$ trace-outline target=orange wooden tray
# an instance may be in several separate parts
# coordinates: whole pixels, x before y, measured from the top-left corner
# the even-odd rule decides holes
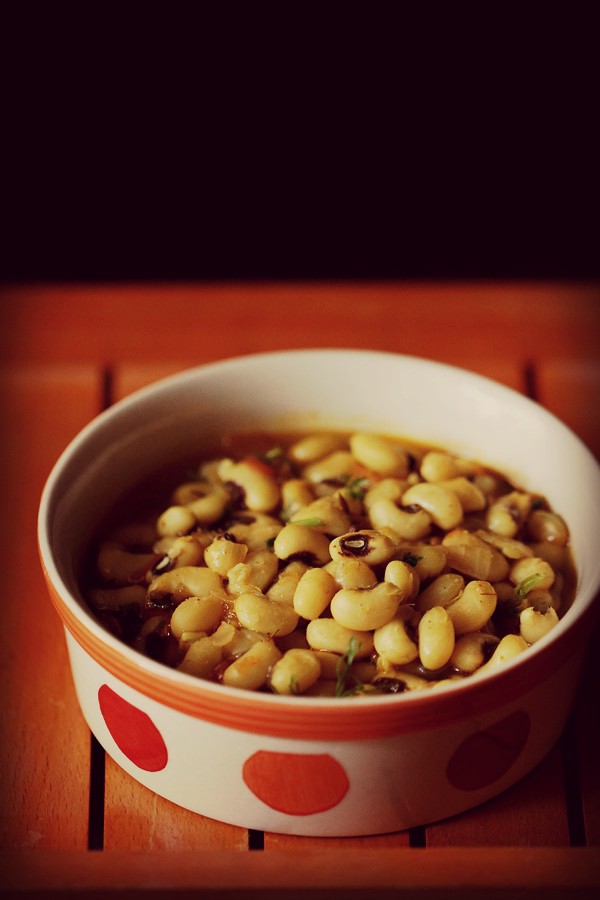
[[[292,347],[342,346],[401,352],[453,363],[489,376],[534,397],[568,423],[600,458],[600,284],[461,284],[248,284],[18,285],[0,291],[0,412],[3,429],[0,457],[3,506],[0,526],[5,574],[0,657],[2,680],[0,835],[1,891],[14,896],[113,896],[125,890],[133,896],[172,897],[177,890],[198,896],[245,896],[272,891],[314,897],[316,888],[344,898],[355,888],[370,897],[405,896],[489,896],[594,896],[600,888],[600,737],[594,639],[578,705],[560,742],[534,772],[501,796],[461,816],[412,831],[369,838],[312,839],[250,832],[189,813],[152,794],[121,771],[93,740],[79,712],[69,672],[61,626],[46,597],[36,550],[36,515],[40,492],[51,466],[70,438],[107,404],[141,386],[180,369],[237,354]]]

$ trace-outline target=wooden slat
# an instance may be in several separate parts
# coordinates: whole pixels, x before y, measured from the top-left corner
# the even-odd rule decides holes
[[[0,452],[3,510],[0,520],[0,543],[2,547],[5,588],[3,592],[0,664],[2,683],[2,784],[0,804],[0,844],[4,847],[81,848],[87,847],[90,735],[77,705],[67,661],[63,630],[46,593],[37,554],[36,520],[40,494],[49,470],[68,440],[97,412],[99,393],[97,371],[90,366],[1,371],[0,380],[0,414],[4,429]]]
[[[103,891],[118,886],[118,896],[129,896],[127,891],[133,889],[136,897],[170,898],[174,896],[212,898],[239,896],[247,897],[344,898],[363,892],[365,897],[460,900],[465,897],[510,900],[531,896],[553,900],[573,897],[579,900],[591,900],[596,897],[599,884],[600,851],[567,850],[558,848],[489,848],[484,852],[477,846],[456,851],[445,848],[428,850],[392,849],[337,850],[333,853],[316,850],[240,854],[224,851],[202,851],[163,853],[139,852],[30,854],[31,860],[22,854],[7,881],[7,886],[28,890],[39,888],[55,892],[68,889],[67,896],[107,896]]]
[[[426,842],[428,847],[493,846],[569,846],[569,827],[566,809],[561,755],[559,748],[555,748],[530,774],[504,793],[480,806],[443,822],[429,826],[426,831]]]
[[[134,780],[107,757],[106,764],[105,799],[104,844],[105,850],[151,850],[158,851],[219,849],[224,850],[248,850],[248,833],[245,829],[212,820],[185,810],[158,796]]]
[[[600,327],[597,302],[600,295],[599,284],[471,283],[406,283],[394,284],[312,284],[216,284],[17,286],[3,288],[0,298],[5,323],[0,338],[0,355],[6,360],[128,362],[171,359],[213,359],[281,347],[328,346],[375,347],[456,362],[473,355],[527,359],[538,354],[559,359],[596,357]]]

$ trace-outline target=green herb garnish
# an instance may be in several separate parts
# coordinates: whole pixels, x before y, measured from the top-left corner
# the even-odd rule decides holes
[[[357,477],[351,480],[349,476],[345,486],[346,489],[353,498],[359,500],[363,500],[369,487],[369,480],[365,477]]]
[[[296,520],[292,519],[289,524],[296,524],[311,527],[322,526],[324,523],[322,519],[317,517],[310,518],[300,519]]]
[[[352,635],[349,642],[347,651],[339,660],[336,667],[336,676],[335,697],[341,697],[350,696],[362,688],[362,684],[357,678],[353,676],[354,686],[347,688],[347,681],[351,667],[361,646],[360,642]]]
[[[529,592],[537,587],[542,582],[544,577],[543,574],[536,572],[521,580],[515,587],[515,594],[521,604]]]
[[[401,562],[402,561],[413,567],[415,567],[417,564],[423,557],[409,552],[405,552],[401,558]]]
[[[273,461],[279,458],[283,455],[283,448],[279,446],[271,448],[264,453],[263,458],[264,461],[269,462]]]

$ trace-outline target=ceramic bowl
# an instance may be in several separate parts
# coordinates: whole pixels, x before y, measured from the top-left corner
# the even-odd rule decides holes
[[[187,370],[133,394],[96,418],[67,447],[47,479],[39,514],[39,547],[50,596],[63,623],[77,697],[89,727],[110,756],[133,778],[174,803],[214,819],[253,829],[304,835],[361,835],[395,831],[439,820],[472,807],[505,790],[537,765],[558,739],[573,704],[599,587],[600,469],[593,456],[572,432],[537,404],[507,388],[468,371],[417,358],[379,352],[326,349],[276,352],[242,357]],[[87,608],[80,591],[80,565],[94,526],[131,484],[225,431],[263,428],[329,428],[333,426],[405,436],[468,456],[498,469],[523,488],[544,494],[569,525],[577,578],[576,600],[550,634],[496,672],[427,691],[360,698],[287,697],[224,687],[172,669],[134,651],[105,630]]]

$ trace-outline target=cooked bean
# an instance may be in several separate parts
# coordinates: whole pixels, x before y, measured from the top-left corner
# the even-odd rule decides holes
[[[332,559],[349,558],[358,558],[372,566],[387,562],[393,557],[396,549],[396,543],[382,532],[369,529],[363,529],[344,534],[332,540],[329,546],[329,552]]]
[[[317,618],[307,624],[306,635],[308,642],[313,649],[329,651],[341,655],[347,652],[353,638],[356,649],[355,658],[362,658],[370,655],[373,648],[373,634],[369,631],[357,631],[344,627],[331,618]]]
[[[308,520],[314,522],[313,528],[331,537],[345,534],[351,526],[351,519],[346,506],[341,504],[339,492],[326,497],[322,497],[311,501],[308,505],[301,507],[289,520],[291,524]]]
[[[222,677],[223,685],[249,690],[257,690],[267,683],[272,668],[281,657],[280,651],[271,639],[257,642],[225,669]]]
[[[156,530],[159,535],[175,535],[184,534],[191,530],[196,524],[196,518],[193,513],[187,506],[177,505],[172,505],[165,510],[159,517],[156,523]]]
[[[367,433],[356,433],[350,436],[349,442],[351,451],[355,459],[367,468],[376,473],[386,476],[405,477],[409,469],[409,460],[406,451],[393,440]]]
[[[486,625],[491,617],[496,607],[497,599],[496,593],[492,585],[488,581],[475,580],[467,583],[459,597],[447,606],[446,609],[452,621],[456,635],[461,635],[468,632],[478,631]]]
[[[418,608],[423,612],[437,606],[447,607],[451,603],[457,600],[464,589],[465,585],[465,580],[459,573],[445,573],[438,576],[425,588],[420,593],[418,599]]]
[[[503,580],[507,577],[509,570],[509,563],[500,551],[474,534],[462,529],[454,529],[445,535],[442,541],[449,567],[474,579],[494,582]]]
[[[424,509],[431,517],[434,523],[444,530],[454,529],[463,519],[463,510],[460,501],[454,492],[435,483],[422,482],[408,488],[401,501],[404,507],[416,505]]]
[[[293,561],[285,566],[279,573],[276,579],[268,590],[266,595],[270,600],[286,603],[292,607],[295,593],[298,583],[305,572],[309,571],[308,565],[300,561]]]
[[[220,623],[224,613],[224,601],[218,596],[210,595],[203,597],[189,597],[182,601],[172,613],[170,625],[172,634],[179,640],[186,631],[198,632],[211,631]]]
[[[223,460],[218,470],[219,476],[225,483],[232,482],[240,487],[243,493],[245,503],[248,509],[268,513],[275,509],[279,503],[281,498],[280,491],[272,469],[266,464],[261,462],[255,457],[249,457],[239,462],[228,459]]]
[[[527,649],[528,645],[522,636],[513,634],[508,634],[501,639],[497,645],[490,659],[483,665],[478,668],[474,674],[482,673],[492,671],[503,665]]]
[[[438,481],[437,484],[449,490],[456,495],[464,512],[469,512],[480,511],[486,508],[487,502],[486,498],[482,490],[464,476],[458,476],[450,479]]]
[[[316,683],[321,673],[321,668],[317,656],[312,650],[298,649],[290,649],[275,663],[272,669],[269,681],[271,689],[277,694],[301,694]]]
[[[331,574],[339,588],[356,589],[373,587],[377,582],[377,578],[373,570],[364,560],[347,557],[342,557],[331,561],[324,566],[323,570]]]
[[[392,560],[387,564],[384,574],[384,580],[393,584],[398,588],[400,597],[400,602],[411,602],[416,599],[420,586],[420,580],[414,568],[407,563],[400,560]]]
[[[204,678],[209,677],[212,672],[221,661],[222,657],[222,652],[221,648],[214,644],[209,637],[204,637],[192,642],[187,650],[183,659],[177,667],[179,670],[195,676]]]
[[[204,560],[206,565],[221,576],[226,577],[229,571],[236,565],[244,562],[248,553],[248,549],[247,545],[230,540],[219,534],[206,549],[204,552]]]
[[[317,461],[305,466],[302,471],[302,476],[312,483],[316,483],[326,481],[333,481],[344,482],[348,477],[355,465],[355,461],[351,452],[347,450],[337,450],[320,459]]]
[[[288,524],[278,533],[274,541],[273,548],[276,557],[282,560],[302,559],[312,565],[322,565],[328,562],[331,558],[329,550],[330,541],[327,536],[307,525],[299,524]]]
[[[555,574],[549,563],[539,557],[530,556],[516,561],[512,566],[509,573],[510,579],[514,584],[518,585],[528,579],[532,579],[533,582],[532,587],[539,589],[549,589],[554,582]]]
[[[372,588],[355,590],[343,589],[337,592],[333,597],[330,604],[331,613],[336,622],[349,629],[357,631],[370,631],[380,627],[392,619],[396,612],[400,603],[401,595],[400,591],[393,583],[382,581]]]
[[[407,629],[411,624],[414,628],[416,622],[414,612],[408,607],[401,606],[397,614],[392,620],[375,630],[373,637],[373,644],[380,658],[394,665],[405,665],[417,659],[419,651],[417,643],[413,640]]]
[[[139,553],[130,551],[113,541],[107,541],[101,545],[97,558],[97,567],[101,578],[116,585],[123,586],[144,581],[146,573],[156,561],[156,555],[152,553]]]
[[[316,433],[302,438],[291,445],[288,450],[288,456],[297,463],[303,465],[314,462],[321,459],[346,446],[346,440],[343,436],[333,433]]]
[[[295,629],[298,623],[299,616],[290,605],[273,601],[258,593],[245,592],[237,596],[234,602],[234,608],[235,614],[242,627],[247,628],[262,634],[267,634],[271,636],[280,635],[287,635]]]
[[[318,618],[327,608],[332,598],[338,589],[336,581],[333,576],[322,568],[315,567],[307,570],[301,577],[296,586],[293,597],[293,606],[296,613],[303,618],[309,620]]]
[[[212,594],[223,597],[225,593],[222,580],[218,574],[207,567],[193,566],[183,566],[157,576],[150,584],[148,588],[148,597],[153,602],[159,604],[163,598],[172,597],[174,602],[178,603],[190,596],[204,596]]]
[[[429,533],[432,521],[432,517],[425,509],[421,508],[411,511],[400,509],[392,499],[385,497],[373,500],[369,508],[369,514],[371,522],[376,529],[381,530],[385,528],[389,529],[401,539],[412,541],[422,539]]]
[[[455,637],[453,621],[447,611],[442,606],[436,606],[426,611],[420,620],[418,626],[418,643],[419,657],[423,666],[428,669],[435,670],[442,668],[450,660],[455,644]]]
[[[544,612],[539,611],[532,607],[526,607],[520,614],[519,620],[520,624],[520,633],[524,640],[529,644],[533,644],[550,632],[558,622],[558,616],[555,609],[551,607]]]
[[[487,656],[487,648],[498,643],[498,638],[484,632],[470,632],[464,634],[457,639],[450,660],[451,665],[465,674],[470,674],[485,663]]]
[[[229,593],[235,595],[255,588],[260,592],[267,591],[277,576],[278,572],[278,560],[274,553],[269,550],[248,551],[245,562],[234,565],[227,573],[227,589]]]
[[[568,542],[569,536],[568,530],[563,518],[557,514],[546,510],[538,509],[531,512],[527,520],[527,531],[530,538],[534,541],[541,541],[550,542],[564,547]]]

